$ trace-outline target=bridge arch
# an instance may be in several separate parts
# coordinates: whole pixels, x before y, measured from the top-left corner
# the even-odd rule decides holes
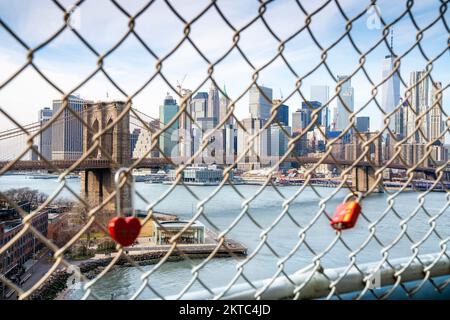
[[[101,160],[107,161],[112,164],[106,168],[90,168],[82,172],[81,177],[81,196],[84,198],[91,208],[99,205],[115,191],[114,176],[118,168],[123,167],[128,167],[131,162],[130,145],[130,126],[129,113],[125,114],[121,120],[116,123],[115,122],[126,107],[124,102],[100,102],[85,105],[84,120],[87,124],[91,125],[91,130],[84,130],[83,141],[83,152],[86,153],[93,145],[92,135],[98,132],[103,132],[100,141],[102,150],[98,149],[93,153],[92,157]],[[131,197],[129,187],[124,187],[121,191],[121,206],[125,211],[130,208],[130,201]],[[115,212],[115,200],[113,196],[106,205],[102,205],[102,210],[106,215],[106,219],[100,219],[101,224]],[[113,127],[104,132],[108,125],[115,123]]]
[[[102,138],[102,146],[104,150],[111,158],[114,153],[114,139],[115,137],[114,132],[116,127],[114,126],[106,131],[103,135]],[[105,128],[106,128],[113,123],[113,121],[111,117],[107,122]]]

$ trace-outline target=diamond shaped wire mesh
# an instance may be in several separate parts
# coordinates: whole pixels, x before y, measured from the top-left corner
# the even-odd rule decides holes
[[[372,0],[359,5],[350,15],[342,1],[322,1],[313,8],[304,1],[292,1],[298,11],[299,23],[293,21],[288,34],[281,36],[270,19],[270,11],[278,4],[274,1],[254,1],[249,19],[237,26],[231,12],[224,10],[222,1],[209,1],[194,15],[185,14],[173,1],[147,1],[134,15],[124,2],[113,0],[106,3],[127,23],[112,45],[102,49],[72,23],[78,9],[83,10],[89,1],[79,1],[70,7],[53,0],[62,20],[51,35],[33,46],[0,15],[0,27],[24,52],[22,66],[2,78],[0,92],[18,85],[16,81],[28,70],[33,71],[59,94],[60,106],[46,123],[23,124],[13,116],[13,106],[1,105],[0,114],[15,127],[0,133],[0,140],[25,143],[19,154],[2,147],[0,178],[17,171],[45,170],[58,175],[56,187],[28,213],[12,192],[0,191],[3,203],[21,216],[20,228],[10,238],[3,238],[0,249],[2,294],[15,291],[20,299],[35,298],[60,270],[70,270],[83,282],[71,298],[108,299],[108,295],[134,299],[153,298],[197,298],[218,299],[236,296],[248,298],[348,298],[347,293],[356,292],[351,298],[389,298],[398,290],[411,298],[430,285],[441,293],[449,282],[438,277],[450,273],[448,209],[448,156],[436,157],[448,132],[448,117],[442,102],[448,83],[438,85],[434,68],[437,63],[448,67],[449,50],[448,1],[439,0],[428,24],[418,23],[415,1],[405,1],[402,11],[394,18],[386,19],[383,14],[387,4]],[[154,227],[169,232],[168,225],[157,218],[161,209],[192,212],[184,226],[161,247],[153,246],[153,264],[147,264],[129,248],[118,245],[93,276],[68,254],[81,242],[89,241],[93,230],[108,237],[108,222],[117,212],[104,213],[119,198],[123,205],[130,200],[123,197],[129,190],[146,213],[140,224],[154,223]],[[39,62],[39,53],[59,40],[64,33],[71,33],[73,42],[87,50],[95,59],[85,77],[72,83],[70,89],[64,89]],[[192,186],[185,178],[185,171],[206,157],[229,123],[234,126],[240,148],[225,163],[216,154],[223,176],[218,184],[210,188]],[[107,64],[128,41],[135,41],[154,64],[136,90],[126,91]],[[23,244],[24,239],[33,239],[51,254],[51,267],[29,288],[6,273]],[[49,159],[36,144],[48,128],[55,128],[68,121],[75,121],[83,131],[83,150],[72,159]],[[62,243],[54,243],[36,222],[56,204],[62,195],[70,195],[76,203],[78,229]],[[178,29],[181,35],[169,50],[160,50],[138,26],[144,20],[152,18],[152,8],[162,4],[178,23],[160,28]],[[133,105],[136,99],[158,81],[162,82],[178,101],[178,108],[169,119],[155,119]],[[214,58],[196,39],[195,33],[203,18],[211,13],[231,32],[230,45]],[[191,90],[184,90],[166,69],[186,45],[193,49],[203,67],[204,76],[195,80]],[[226,106],[210,130],[206,130],[192,106],[193,97],[208,83],[227,99]],[[345,198],[352,195],[361,197],[362,212],[356,230],[334,231],[329,225],[335,207]],[[121,101],[83,102],[83,109],[76,110],[70,105],[74,95],[101,75],[122,97]],[[221,67],[234,54],[252,71],[244,86],[230,96],[219,82]],[[271,104],[270,114],[256,126],[251,126],[235,112],[253,89]],[[174,176],[170,184],[137,189],[130,177],[134,169],[172,167]],[[291,90],[278,100],[271,100],[258,79],[275,65],[282,65],[284,77],[291,79]],[[198,222],[203,221],[214,241],[214,247],[200,255],[191,254],[179,240]],[[316,108],[307,98],[305,85],[320,69],[337,85],[328,100]],[[294,134],[279,118],[281,108],[295,97],[304,102],[310,117],[305,126]],[[75,173],[86,172],[81,185],[90,177],[110,183],[120,167],[124,174],[107,194],[82,194],[69,178]],[[257,26],[263,29],[273,51],[262,60],[248,53],[248,30]],[[329,8],[334,8],[343,32],[333,39],[321,39],[314,27]],[[380,91],[393,77],[397,77],[405,93],[392,110],[383,110]],[[243,162],[267,169],[258,185],[247,189],[235,179]],[[378,82],[367,67],[376,50],[382,50],[392,57],[393,68]],[[340,103],[347,122],[334,136],[321,122],[321,116],[335,103]],[[270,130],[277,130],[286,143],[284,153],[265,159],[260,146]],[[357,127],[357,117],[370,106],[382,115],[383,123],[379,130],[367,134]],[[303,65],[293,60],[288,48],[300,38],[309,40],[316,59]],[[346,84],[352,80],[367,82],[366,98],[355,110],[345,97]],[[423,70],[414,82],[401,76],[400,66],[413,52],[424,59]],[[422,39],[437,25],[447,32],[447,40],[434,55],[428,55]],[[402,21],[407,21],[410,29],[400,35],[413,41],[406,50],[397,53],[390,42],[391,31]],[[144,150],[137,158],[121,148],[130,136],[130,127],[140,129],[139,139],[147,135]],[[278,170],[288,164],[304,169],[298,186],[288,188],[283,186]],[[369,45],[354,33],[368,19],[377,19],[377,39]],[[324,149],[311,155],[298,151],[313,130],[324,142]],[[418,108],[412,103],[421,86],[432,84],[431,104]],[[388,170],[397,170],[403,178],[394,189],[383,182]],[[336,78],[337,61],[354,58],[345,78]],[[161,141],[176,139],[176,149],[184,154],[168,154]],[[359,169],[372,173],[365,188],[357,182]],[[323,166],[333,167],[336,173],[332,179],[319,179]],[[384,292],[373,287],[373,279],[378,276],[390,286]],[[352,51],[333,60],[336,49],[345,43]],[[93,120],[94,107],[104,114],[100,127]],[[248,249],[245,255],[236,253],[235,237]],[[404,112],[404,134],[400,135],[395,123]],[[441,121],[432,135],[428,126],[432,118]],[[194,129],[201,133],[196,148],[191,148]],[[420,185],[420,173],[429,180],[425,190]],[[320,293],[310,292],[313,285],[321,287]],[[122,284],[131,288],[124,294],[120,293]],[[420,150],[416,156],[410,156],[414,147]],[[96,204],[90,201],[90,196],[101,199]],[[32,153],[36,160],[24,159]],[[332,188],[323,188],[325,181]],[[24,95],[30,88],[22,87]]]

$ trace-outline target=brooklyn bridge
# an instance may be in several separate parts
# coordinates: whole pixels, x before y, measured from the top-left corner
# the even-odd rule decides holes
[[[86,105],[80,115],[85,124],[89,125],[90,130],[83,130],[83,155],[88,154],[90,155],[79,159],[63,160],[49,160],[45,159],[35,160],[23,160],[19,157],[8,157],[8,155],[0,155],[0,174],[12,171],[36,171],[61,172],[65,170],[81,172],[81,192],[83,196],[90,198],[93,203],[101,203],[102,198],[114,191],[113,176],[120,167],[130,167],[135,169],[148,168],[174,168],[183,163],[188,159],[179,157],[147,157],[138,159],[131,156],[129,139],[130,131],[130,124],[139,127],[144,130],[159,130],[142,124],[143,119],[155,121],[156,120],[134,109],[126,111],[124,102],[111,102],[109,103],[95,103]],[[352,186],[355,191],[365,192],[375,189],[373,184],[380,184],[380,180],[377,176],[377,172],[380,168],[419,172],[435,180],[440,170],[443,170],[443,180],[450,180],[450,171],[440,169],[436,166],[410,166],[396,162],[382,163],[378,154],[373,161],[364,160],[357,162],[353,159],[340,159],[324,153],[323,157],[297,156],[280,157],[278,163],[290,163],[294,166],[305,166],[317,164],[335,165],[342,169],[351,168]],[[0,140],[16,141],[28,139],[41,129],[40,124],[34,123],[19,128],[0,132]],[[94,151],[90,150],[96,141],[98,147]],[[232,160],[227,166],[236,165]],[[382,152],[375,148],[375,154]],[[101,133],[100,137],[96,137],[96,133]],[[234,155],[234,161],[240,155]],[[111,129],[111,123],[115,123]]]

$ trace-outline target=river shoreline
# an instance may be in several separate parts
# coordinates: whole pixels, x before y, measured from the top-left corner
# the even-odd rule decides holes
[[[213,258],[243,257],[247,255],[247,247],[236,241],[228,238],[218,247],[217,234],[211,230],[205,229],[205,242],[194,244],[177,244],[176,248],[172,251],[172,245],[133,246],[125,248],[121,256],[117,258],[118,253],[114,252],[107,254],[97,254],[93,257],[83,260],[68,260],[68,262],[77,267],[82,274],[90,281],[107,268],[112,261],[117,259],[112,267],[109,271],[113,271],[119,268],[152,265],[157,264],[169,254],[166,261],[171,262],[181,261],[187,259],[204,259],[209,257],[213,254]],[[58,286],[61,290],[55,299],[67,299],[71,290],[71,278],[73,281],[73,272],[69,275],[65,270],[67,277],[67,281],[66,286],[62,287],[58,281]],[[158,213],[154,216],[160,221],[179,221],[179,216],[172,214]],[[131,258],[134,263],[130,262]]]
[[[99,274],[105,269],[114,258],[113,256],[109,258],[97,259],[90,259],[83,261],[68,261],[78,267],[81,273],[90,280],[94,279]],[[131,255],[136,265],[141,266],[152,265],[156,264],[166,255],[167,251],[161,250],[162,251],[140,254]],[[193,259],[204,259],[210,256],[211,252],[191,251],[185,249],[178,251],[173,251],[166,261],[171,262],[175,262],[185,260],[186,258]],[[247,253],[231,253],[225,248],[221,248],[214,254],[214,258],[229,258],[234,256],[240,257],[244,257]],[[110,271],[116,270],[120,268],[134,267],[135,265],[131,264],[128,259],[122,256],[116,262]],[[67,300],[72,290],[69,285],[61,289],[54,300]],[[48,286],[53,287],[52,281],[60,282],[59,276],[51,280],[50,278]],[[59,273],[65,273],[68,282],[73,273],[68,273],[65,269]]]

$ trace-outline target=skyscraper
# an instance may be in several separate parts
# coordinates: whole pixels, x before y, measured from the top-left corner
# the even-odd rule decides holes
[[[193,97],[191,102],[192,106],[191,108],[193,115],[193,119],[203,118],[207,117],[208,103],[208,93],[206,92],[197,92],[195,96]]]
[[[226,124],[224,130],[224,139],[225,151],[224,149],[225,157],[225,163],[230,164],[234,162],[234,155],[236,154],[237,150],[237,130],[233,125],[229,124]]]
[[[444,144],[444,137],[439,137],[444,130],[444,124],[442,120],[442,92],[438,92],[442,89],[442,82],[434,82],[432,86],[431,97],[431,104],[429,114],[429,137],[430,141],[434,142],[438,142],[440,144]]]
[[[38,119],[40,126],[41,131],[40,135],[39,144],[39,151],[44,158],[48,160],[52,160],[52,128],[51,124],[46,130],[42,131],[43,126],[49,121],[53,114],[52,110],[48,106],[38,111]]]
[[[292,113],[292,130],[295,131],[302,130],[308,125],[308,121],[309,111],[304,109],[297,109],[296,111]]]
[[[262,119],[266,120],[270,117],[270,113],[272,106],[272,89],[267,87],[259,86],[259,90],[255,84],[249,89],[249,109],[251,116],[251,118],[256,119]]]
[[[229,110],[228,109],[230,105],[231,101],[226,91],[226,89],[224,85],[223,92],[225,94],[221,94],[221,96],[219,100],[219,120],[217,121],[221,122],[226,116]],[[234,123],[234,118],[230,117],[226,119],[225,125],[233,125]]]
[[[295,138],[300,135],[302,136],[295,142],[295,148],[293,153],[297,156],[302,156],[307,154],[308,152],[308,147],[307,134],[301,130],[294,130],[292,134],[292,138]]]
[[[351,79],[346,76],[342,76],[338,75],[337,78],[338,81],[344,81],[341,88],[339,95],[340,98],[337,98],[337,105],[335,111],[335,129],[340,130],[344,130],[348,126],[350,113],[354,111],[354,89],[351,85]]]
[[[410,81],[409,85],[411,89],[410,91],[410,95],[407,100],[408,104],[406,111],[406,124],[407,130],[406,134],[409,135],[414,132],[414,134],[407,141],[411,143],[424,143],[428,134],[427,124],[429,120],[427,115],[426,117],[422,117],[419,124],[416,124],[416,117],[426,112],[428,105],[428,94],[429,88],[428,79],[425,71],[415,71],[410,73]]]
[[[329,86],[323,85],[312,85],[310,91],[310,100],[312,101],[316,101],[320,102],[322,106],[326,104],[328,102],[329,98]],[[329,105],[326,106],[326,107],[322,109],[321,116],[322,114],[322,121],[321,119],[322,126],[326,126],[326,130],[329,130],[330,124],[330,116]]]
[[[307,102],[302,102],[302,110],[306,113],[306,117],[305,126],[307,126],[311,123],[312,119],[312,113],[315,109],[319,109],[321,107],[321,103],[317,101],[305,101]],[[315,124],[317,126],[323,126],[322,119],[323,121],[322,113],[322,109],[318,114]],[[309,131],[315,130],[314,129],[314,127],[311,127]]]
[[[384,79],[390,77],[382,85],[381,92],[381,107],[384,112],[388,114],[394,110],[398,105],[400,101],[400,82],[399,77],[397,72],[394,73],[389,77],[394,69],[394,62],[397,56],[390,54],[386,55],[382,65],[382,78]],[[394,116],[390,118],[389,127],[391,131],[395,131],[395,123]],[[384,115],[380,121],[380,128],[384,127]],[[391,32],[391,52],[393,49],[393,38]]]
[[[289,136],[285,134],[277,123],[275,123],[270,126],[270,155],[273,161],[278,161],[278,158],[282,156],[287,152],[288,146],[289,138],[292,134],[291,131],[291,127],[287,126],[283,126],[284,130],[288,132]]]
[[[183,101],[186,105],[186,110],[180,115],[179,122],[179,135],[178,133],[179,141],[179,155],[187,158],[191,157],[192,153],[192,121],[189,115],[192,115],[192,108],[193,110],[192,102],[190,97],[192,93],[192,91],[188,89],[181,89],[181,95],[179,105],[181,109],[183,106]]]
[[[209,138],[207,147],[203,149],[202,154],[203,158],[210,156],[213,156],[216,151],[218,153],[223,151],[221,135],[221,130],[213,130],[215,126],[216,118],[212,117],[205,117],[201,118],[197,118],[196,124],[193,128],[193,154],[197,153],[200,148],[201,148],[204,141],[203,140],[206,134],[209,134],[213,131],[213,132]]]
[[[30,160],[35,161],[39,160],[38,157],[38,153],[34,150],[38,149],[38,145],[33,144],[33,150],[32,148],[29,152],[30,156]]]
[[[208,101],[207,117],[215,119],[214,120],[214,126],[217,125],[219,117],[219,103],[220,105],[219,96],[219,91],[217,87],[215,86],[213,82],[211,82],[211,85],[209,90]]]
[[[181,89],[181,94],[178,105],[181,107],[179,108],[183,107],[183,102],[187,103],[186,104],[186,108],[184,112],[180,115],[179,122],[179,129],[182,130],[190,131],[191,125],[191,120],[189,116],[187,115],[192,115],[192,102],[191,104],[192,99],[188,98],[190,94],[191,96],[192,91],[188,89]]]
[[[81,157],[83,150],[83,130],[84,130],[82,122],[79,120],[66,108],[58,118],[52,125],[52,160],[75,160]],[[73,111],[81,114],[84,105],[88,103],[92,103],[92,101],[83,100],[79,96],[71,95],[68,99],[68,105]],[[53,100],[53,114],[56,114],[62,106],[63,102],[62,100]]]
[[[293,130],[299,130],[303,128],[301,111],[302,110],[298,109],[296,111],[292,113],[292,126]]]
[[[191,147],[192,151],[192,154],[195,154],[200,146],[203,135],[203,130],[205,130],[205,123],[204,119],[208,118],[208,104],[209,96],[207,92],[197,92],[191,101],[191,105],[192,115],[195,121],[195,122],[192,126],[192,143]]]
[[[169,128],[167,125],[176,115],[179,110],[179,107],[173,97],[168,93],[164,100],[164,104],[160,106],[159,111],[160,123],[161,129],[167,128],[164,132],[160,137],[160,148],[165,156],[172,157],[178,157],[178,148],[176,148],[178,140],[178,133],[179,123],[178,118]]]
[[[400,98],[400,106],[398,110],[396,111],[394,119],[395,121],[395,132],[397,140],[400,140],[404,138],[406,134],[405,119],[407,110],[408,102],[402,100],[404,99]]]
[[[289,107],[286,105],[283,104],[278,107],[277,112],[276,120],[282,124],[286,125],[286,127],[289,123]],[[273,101],[274,106],[282,101],[280,100],[275,99]]]
[[[366,116],[361,116],[356,118],[356,129],[361,133],[369,132],[370,130],[370,118]]]
[[[257,167],[261,164],[266,164],[268,160],[269,152],[269,142],[270,130],[264,130],[250,142],[250,140],[255,133],[259,131],[265,124],[265,120],[261,119],[256,119],[248,118],[241,121],[244,127],[243,129],[240,125],[237,129],[237,138],[238,146],[237,151],[238,155],[245,153],[246,157],[250,157],[249,162],[258,162]],[[249,148],[248,151],[245,149]]]

